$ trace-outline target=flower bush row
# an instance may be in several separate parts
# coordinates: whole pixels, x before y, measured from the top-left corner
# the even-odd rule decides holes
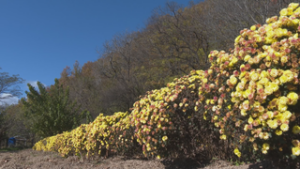
[[[100,114],[94,122],[79,127],[71,131],[47,138],[37,143],[33,149],[48,151],[57,151],[64,155],[83,153],[88,155],[101,154],[101,150],[113,149],[122,152],[128,152],[134,147],[139,146],[146,157],[155,156],[159,158],[172,150],[181,151],[185,145],[184,140],[190,140],[195,148],[204,148],[210,146],[203,136],[203,131],[208,131],[220,139],[227,141],[234,154],[238,157],[252,153],[257,156],[268,154],[276,154],[278,158],[298,158],[300,151],[299,101],[299,71],[300,37],[298,39],[300,15],[300,8],[298,3],[292,3],[286,8],[281,10],[279,17],[275,16],[268,19],[265,25],[255,25],[248,29],[241,30],[239,35],[234,42],[234,49],[228,53],[224,51],[213,51],[208,55],[212,67],[207,70],[194,70],[188,75],[175,79],[164,88],[150,91],[135,102],[130,113],[124,113],[118,112],[111,116],[104,116]]]

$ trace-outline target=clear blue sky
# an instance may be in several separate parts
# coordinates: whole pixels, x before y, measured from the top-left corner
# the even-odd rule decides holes
[[[98,51],[101,51],[103,44],[107,41],[111,40],[113,36],[122,33],[135,31],[144,27],[147,20],[151,15],[155,8],[162,7],[166,4],[167,0],[0,0],[0,59],[0,66],[4,72],[12,74],[18,74],[27,81],[21,85],[23,91],[27,90],[26,83],[32,83],[39,81],[48,86],[54,83],[54,78],[59,78],[62,71],[67,65],[71,67],[77,59],[81,66],[88,61],[95,61],[100,57]],[[172,0],[184,6],[189,6],[189,0]]]

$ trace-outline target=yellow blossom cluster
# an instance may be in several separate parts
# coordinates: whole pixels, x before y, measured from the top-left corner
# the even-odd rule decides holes
[[[146,156],[152,156],[156,155],[159,157],[161,156],[159,150],[165,148],[168,143],[169,139],[168,134],[174,132],[175,128],[173,121],[173,117],[176,110],[180,110],[185,113],[189,109],[194,108],[192,104],[185,98],[180,97],[183,91],[190,91],[188,92],[196,94],[197,89],[195,84],[201,82],[203,71],[199,70],[200,71],[192,71],[189,75],[176,79],[172,83],[168,83],[167,87],[155,90],[150,91],[138,101],[134,103],[130,116],[130,121],[131,127],[134,128],[134,132],[133,137],[142,147],[143,154]]]
[[[157,155],[160,157],[158,150],[166,146],[169,139],[168,135],[169,131],[173,131],[175,127],[172,121],[176,109],[185,112],[189,109],[197,108],[186,98],[179,97],[183,91],[187,91],[196,95],[201,93],[197,93],[196,83],[202,83],[202,74],[205,72],[200,70],[198,71],[192,71],[189,75],[176,79],[172,83],[168,83],[168,87],[150,91],[138,101],[134,103],[131,113],[116,113],[111,116],[104,116],[101,113],[91,124],[84,124],[71,131],[56,136],[50,137],[40,141],[35,145],[34,149],[39,150],[49,151],[51,150],[60,152],[63,156],[78,153],[90,155],[100,154],[102,150],[115,149],[118,151],[129,148],[132,144],[134,139],[142,148],[143,154],[146,156],[152,156]],[[56,144],[48,144],[50,140]],[[44,149],[45,146],[50,148]],[[66,144],[64,140],[68,140]],[[61,144],[57,144],[60,140]]]
[[[73,130],[69,132],[65,132],[61,134],[43,139],[36,143],[33,149],[37,150],[50,151],[55,151],[59,152],[63,156],[74,154],[84,154],[88,156],[90,155],[101,154],[101,150],[108,150],[112,144],[113,138],[111,134],[113,131],[114,127],[120,126],[119,120],[126,119],[128,113],[118,112],[111,116],[104,116],[101,113],[94,121],[89,124],[83,124]]]
[[[207,89],[202,91],[207,93],[206,94],[204,119],[208,119],[207,114],[210,114],[210,118],[216,127],[220,128],[221,139],[226,139],[230,137],[240,141],[236,144],[240,144],[246,141],[252,142],[254,146],[254,151],[260,149],[263,154],[267,154],[271,144],[273,150],[277,149],[282,151],[282,147],[290,148],[278,141],[283,134],[292,138],[284,140],[291,140],[300,136],[290,136],[290,127],[292,127],[292,133],[299,134],[299,128],[295,120],[299,113],[296,106],[299,98],[299,61],[300,40],[297,35],[300,31],[299,23],[300,15],[300,8],[298,3],[291,3],[288,7],[280,12],[280,17],[277,16],[267,19],[267,25],[254,25],[249,29],[245,29],[241,31],[239,36],[235,40],[235,47],[230,54],[220,51],[212,51],[209,56],[214,74],[207,73],[207,78],[213,79],[202,86]],[[210,90],[207,86],[215,83],[216,89]],[[293,155],[299,156],[294,146],[291,151]],[[234,127],[241,127],[244,131],[235,132]],[[240,152],[236,148],[234,152],[237,156],[240,156]],[[207,97],[210,93],[214,93],[216,96]]]

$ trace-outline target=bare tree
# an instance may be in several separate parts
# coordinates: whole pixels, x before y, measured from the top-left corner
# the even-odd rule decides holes
[[[108,42],[104,45],[105,51],[102,56],[102,58],[97,61],[96,68],[98,70],[99,76],[98,78],[102,79],[102,84],[105,85],[106,84],[106,88],[111,88],[105,91],[109,92],[110,97],[104,99],[112,98],[113,101],[116,96],[119,101],[123,102],[124,109],[127,109],[131,107],[135,99],[144,92],[144,82],[141,77],[141,70],[139,69],[147,60],[138,52],[139,50],[138,44],[136,40],[137,33],[132,33],[130,34],[120,35],[115,37],[111,42]],[[104,81],[105,79],[111,82],[109,83],[105,83]]]
[[[208,0],[200,4],[205,8],[206,15],[203,15],[202,20],[205,27],[210,38],[209,41],[214,44],[215,43],[218,50],[227,50],[233,47],[233,41],[235,37],[239,35],[239,31],[245,28],[249,28],[253,25],[259,24],[263,25],[265,23],[266,19],[272,16],[278,15],[280,10],[288,5],[292,0]]]
[[[22,95],[20,87],[17,85],[23,82],[24,80],[17,75],[9,75],[9,73],[5,72],[0,72],[0,101],[2,101],[5,99]]]
[[[204,69],[208,66],[206,59],[210,49],[210,45],[208,41],[208,37],[204,29],[203,30],[204,25],[198,23],[201,23],[201,19],[195,17],[196,10],[188,8],[184,9],[176,3],[167,3],[165,9],[160,9],[156,11],[156,12],[149,21],[148,27],[147,31],[152,32],[149,38],[149,42],[152,46],[158,53],[164,61],[167,61],[167,65],[172,74],[186,74],[192,69]]]

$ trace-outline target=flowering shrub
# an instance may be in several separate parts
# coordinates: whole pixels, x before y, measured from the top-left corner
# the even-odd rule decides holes
[[[245,29],[241,31],[239,36],[235,39],[235,49],[229,54],[223,52],[213,51],[209,56],[212,66],[207,72],[207,78],[215,77],[213,81],[207,81],[207,86],[212,85],[216,85],[214,98],[206,96],[204,106],[209,117],[203,116],[214,122],[216,127],[220,129],[221,139],[231,139],[235,140],[236,144],[252,144],[252,149],[263,154],[268,154],[269,151],[279,151],[281,155],[289,155],[293,158],[300,155],[298,116],[298,105],[299,81],[298,77],[299,71],[299,50],[300,39],[298,38],[300,9],[296,3],[291,3],[287,9],[281,10],[279,19],[277,16],[267,19],[267,25],[262,26],[258,25],[252,26],[250,30]],[[234,152],[239,157],[243,154],[236,148]],[[244,130],[236,132],[235,126]],[[245,150],[246,146],[240,149]]]
[[[183,153],[195,155],[205,149],[216,151],[211,144],[220,144],[219,140],[226,140],[222,143],[227,144],[232,153],[238,157],[249,156],[249,153],[253,153],[254,157],[262,157],[266,155],[279,159],[299,159],[300,149],[299,102],[299,81],[298,77],[299,71],[300,38],[298,38],[300,13],[299,4],[291,3],[288,8],[280,10],[280,16],[267,19],[267,25],[255,25],[248,29],[242,30],[234,43],[235,47],[229,54],[224,51],[212,51],[209,56],[211,67],[207,70],[193,70],[190,74],[177,79],[163,88],[150,91],[134,103],[131,113],[116,113],[111,116],[104,116],[100,114],[94,122],[81,126],[74,130],[42,140],[35,145],[34,150],[57,151],[64,155],[68,155],[74,153],[101,154],[101,150],[115,149],[119,152],[128,152],[134,147],[140,146],[143,154],[147,157],[155,156],[158,158],[175,153],[179,154]],[[226,150],[219,147],[218,150]]]
[[[37,150],[50,151],[58,151],[63,156],[74,154],[86,154],[87,156],[92,155],[96,153],[100,155],[102,150],[108,150],[113,141],[111,133],[113,133],[115,127],[119,126],[123,127],[125,125],[120,125],[120,119],[127,119],[123,117],[127,117],[128,113],[118,112],[111,116],[104,116],[101,113],[92,123],[88,124],[83,124],[75,129],[69,132],[65,132],[61,134],[43,139],[38,142],[34,145],[33,149]]]

